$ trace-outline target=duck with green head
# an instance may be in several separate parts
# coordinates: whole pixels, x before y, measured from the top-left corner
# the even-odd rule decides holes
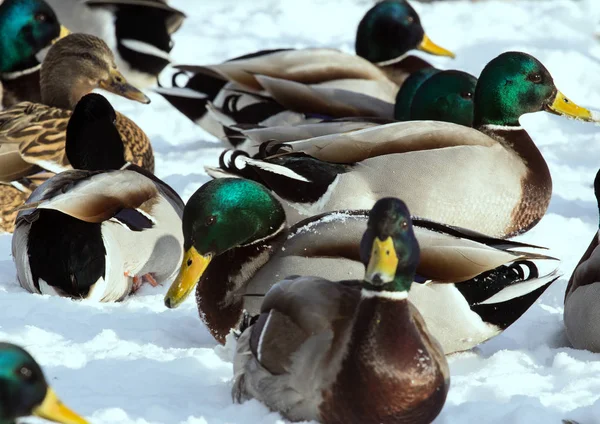
[[[473,125],[474,105],[474,95],[478,78],[464,72],[455,70],[437,72],[417,87],[409,105],[409,115],[407,120],[428,120],[450,122],[470,127]],[[400,120],[397,115],[396,120]]]
[[[289,277],[275,285],[267,294],[259,315],[238,339],[234,361],[235,378],[232,396],[238,403],[255,398],[292,421],[316,421],[326,424],[357,422],[369,424],[410,422],[415,423],[431,423],[440,412],[445,402],[450,382],[448,365],[440,345],[430,333],[418,309],[408,299],[419,260],[419,245],[414,234],[408,209],[400,199],[385,198],[378,201],[370,212],[367,225],[360,244],[360,257],[366,271],[360,279],[348,281],[335,281],[314,277]]]
[[[190,197],[183,214],[184,256],[179,274],[164,297],[167,308],[177,308],[195,288],[199,315],[215,338],[223,344],[231,328],[237,328],[243,320],[243,311],[258,315],[265,293],[280,279],[290,275],[301,275],[310,269],[310,275],[331,280],[362,278],[364,267],[360,259],[360,242],[368,222],[368,210],[337,211],[311,217],[289,228],[282,205],[265,186],[247,179],[225,178],[210,181],[201,187]],[[414,284],[410,299],[421,311],[432,333],[441,343],[446,353],[467,350],[503,331],[524,313],[556,277],[554,272],[544,275],[537,271],[537,261],[547,262],[553,259],[537,254],[522,253],[523,244],[485,237],[473,232],[419,219],[413,219],[415,234],[423,249],[415,281],[429,281],[428,285]],[[518,271],[520,265],[526,265],[530,272],[528,276]]]
[[[41,100],[39,81],[39,75],[40,63],[36,57],[38,53],[69,33],[65,27],[61,26],[52,8],[43,0],[6,0],[0,4],[0,32],[2,36],[0,40],[0,80],[3,86],[2,107],[9,107],[21,101],[32,101],[36,102]]]
[[[289,127],[279,132],[289,140],[282,144],[263,145],[258,155],[250,159],[241,152],[231,156],[229,161],[223,155],[220,168],[206,168],[214,178],[237,176],[254,179],[268,186],[283,204],[290,222],[294,223],[313,214],[341,209],[363,209],[371,207],[380,196],[401,196],[415,215],[444,223],[468,228],[496,237],[510,237],[523,233],[537,224],[547,210],[552,191],[552,180],[545,160],[526,131],[518,123],[523,114],[544,111],[586,121],[593,121],[591,111],[578,106],[558,91],[548,70],[535,57],[519,52],[506,52],[486,64],[477,82],[473,98],[473,129],[444,122],[429,121],[405,122],[366,126],[355,130],[301,140],[302,128]],[[241,132],[255,141],[261,140],[261,129]],[[273,134],[268,127],[262,133]],[[430,78],[441,77],[441,73]]]
[[[0,424],[15,424],[18,418],[33,415],[52,421],[65,424],[87,424],[85,420],[63,404],[52,389],[48,386],[42,370],[39,365],[29,353],[17,345],[4,342],[0,344]]]
[[[239,89],[255,93],[266,88],[257,76],[264,76],[304,84],[315,84],[316,89],[340,89],[374,97],[378,100],[393,103],[399,87],[411,73],[432,66],[418,57],[407,55],[411,51],[416,49],[435,55],[454,57],[453,53],[437,45],[426,35],[417,13],[406,0],[385,0],[377,3],[368,11],[358,25],[355,42],[356,55],[347,54],[336,49],[310,48],[300,49],[280,49],[256,52],[218,64],[201,66],[189,65],[175,66],[181,71],[172,78],[172,87],[155,89],[181,112],[209,132],[221,139],[228,133],[221,123],[205,111],[207,102],[219,109],[234,107],[230,113],[234,121],[254,124],[264,121],[276,113],[273,105],[262,97],[249,94],[240,96]],[[178,86],[176,80],[181,73],[190,75],[185,87]]]

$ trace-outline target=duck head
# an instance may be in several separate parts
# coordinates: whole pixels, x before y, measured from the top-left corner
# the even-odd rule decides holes
[[[52,8],[44,0],[6,0],[0,3],[0,44],[0,73],[12,73],[25,71],[40,65],[35,55],[69,33],[67,29],[61,26]]]
[[[146,104],[150,103],[150,99],[138,89],[130,84],[117,68],[113,53],[103,40],[95,36],[87,34],[75,33],[67,36],[58,41],[50,48],[41,68],[40,75],[41,94],[43,103],[55,107],[73,109],[76,103],[86,94],[97,88],[100,88],[123,97]]]
[[[397,93],[395,101],[394,114],[394,118],[399,121],[405,121],[410,119],[410,113],[411,107],[415,94],[424,82],[437,73],[442,71],[434,67],[425,67],[414,72],[404,81]]]
[[[396,198],[383,198],[376,202],[369,214],[367,228],[361,240],[360,247],[360,256],[366,270],[363,287],[368,290],[375,291],[407,292],[410,288],[419,262],[420,252],[419,246],[413,230],[412,220],[408,209],[404,202]]]
[[[283,228],[286,220],[285,213],[281,205],[265,187],[253,181],[236,178],[223,178],[209,181],[194,193],[186,204],[183,215],[184,256],[179,274],[169,289],[165,297],[165,304],[169,309],[179,306],[192,291],[209,265],[212,259],[235,248],[252,244],[271,237]]]
[[[477,80],[473,75],[460,71],[451,70],[440,72],[430,77],[419,87],[414,96],[411,107],[410,120],[429,120],[449,122],[471,127],[473,122],[474,106],[474,96]]]
[[[396,62],[410,50],[417,49],[434,55],[456,57],[453,53],[435,44],[425,33],[417,13],[406,0],[386,0],[378,3],[369,10],[360,22],[358,27],[355,44],[356,54],[374,63],[381,65]]]
[[[126,163],[124,156],[124,146],[119,132],[116,127],[116,112],[106,98],[99,94],[91,93],[84,96],[77,104],[69,120],[66,132],[65,153],[70,164],[76,169],[92,171],[115,170],[122,168]]]
[[[558,90],[549,72],[540,61],[528,54],[520,52],[505,52],[494,59],[487,64],[480,75],[475,92],[474,127],[488,124],[506,126],[519,126],[519,119],[523,114],[544,111],[585,121],[593,121],[591,111],[577,105]]]
[[[52,421],[65,424],[85,424],[88,422],[82,418],[63,404],[52,389],[48,385],[40,367],[30,354],[18,346],[8,343],[0,343],[0,422],[13,422],[19,417],[34,415]]]

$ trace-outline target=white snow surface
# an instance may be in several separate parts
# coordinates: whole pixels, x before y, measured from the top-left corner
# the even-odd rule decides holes
[[[20,344],[30,351],[41,364],[50,383],[67,404],[94,423],[187,423],[282,423],[281,416],[254,400],[241,405],[233,404],[230,395],[232,372],[231,353],[216,344],[199,318],[193,295],[177,310],[166,310],[162,299],[168,287],[143,287],[139,293],[119,304],[104,304],[27,294],[18,284],[10,251],[11,235],[1,235],[0,240],[0,339]],[[450,357],[451,386],[445,407],[435,423],[559,423],[567,417],[583,424],[600,422],[600,355],[569,348],[562,322],[564,292],[569,276],[598,228],[598,210],[591,185],[600,164],[600,127],[540,112],[520,119],[549,163],[555,189],[548,213],[536,227],[517,239],[550,248],[549,253],[562,259],[562,275],[515,325],[473,351]],[[547,66],[560,90],[578,104],[600,110],[600,42],[595,37],[600,10],[598,0],[464,1],[413,3],[430,38],[457,54],[455,61],[418,54],[440,67],[460,69],[477,75],[488,61],[504,51],[517,50],[531,53]],[[170,2],[189,16],[176,36],[172,56],[175,63],[198,64],[214,63],[260,49],[284,47],[335,47],[353,53],[356,24],[374,1],[342,0],[179,0]],[[136,121],[151,138],[156,154],[156,174],[174,187],[185,200],[208,179],[202,166],[215,165],[224,145],[187,120],[158,95],[149,91],[153,103],[144,106],[105,93],[116,108]],[[163,81],[171,77],[166,70]]]

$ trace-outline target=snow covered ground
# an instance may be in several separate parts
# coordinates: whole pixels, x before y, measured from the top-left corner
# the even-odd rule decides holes
[[[230,399],[232,368],[227,352],[217,346],[199,319],[193,296],[176,310],[167,310],[162,303],[167,287],[144,287],[139,294],[122,303],[109,305],[28,294],[18,286],[10,252],[11,236],[0,236],[0,338],[23,345],[39,360],[49,380],[66,403],[95,423],[189,423],[281,423],[281,417],[255,401],[235,406]],[[591,186],[600,164],[600,127],[538,112],[521,120],[548,161],[554,182],[554,195],[547,215],[536,227],[519,239],[550,248],[550,254],[561,258],[563,275],[514,326],[476,350],[451,357],[451,386],[446,406],[435,423],[560,423],[565,417],[586,424],[600,422],[600,355],[568,348],[562,324],[563,298],[567,280],[598,227],[598,211]],[[461,69],[477,75],[486,63],[505,50],[521,50],[532,54],[546,64],[559,88],[577,103],[600,110],[600,42],[593,37],[600,8],[599,0],[463,1],[414,4],[431,39],[458,54],[456,60],[427,58],[440,67]],[[188,18],[176,36],[172,55],[176,63],[211,63],[263,48],[321,46],[352,51],[356,25],[373,1],[329,0],[172,0],[171,4],[187,12]],[[189,122],[158,95],[149,93],[153,103],[147,107],[107,95],[117,109],[133,118],[151,136],[157,157],[157,174],[176,189],[185,200],[207,179],[202,166],[215,165],[223,145]]]

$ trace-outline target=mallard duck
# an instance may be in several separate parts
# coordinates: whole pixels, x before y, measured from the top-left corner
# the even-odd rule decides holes
[[[578,349],[585,349],[594,352],[600,352],[600,332],[597,326],[599,313],[597,309],[600,285],[598,276],[600,271],[600,251],[599,247],[600,229],[594,235],[589,246],[585,252],[574,270],[567,287],[564,302],[564,322],[567,336],[572,346]],[[600,212],[600,169],[594,179],[594,190]]]
[[[143,93],[128,83],[116,67],[113,56],[106,43],[94,36],[83,34],[71,34],[55,43],[50,49],[41,68],[40,82],[42,103],[22,102],[0,113],[0,229],[12,233],[16,214],[12,210],[22,204],[34,188],[54,173],[71,168],[64,154],[65,131],[72,109],[82,96],[97,88],[101,88],[124,97],[143,103],[151,102]],[[126,160],[133,162],[152,172],[154,168],[154,157],[150,141],[144,132],[133,121],[118,113],[116,124],[125,143]]]
[[[159,74],[171,61],[169,54],[174,46],[173,35],[181,26],[186,17],[185,13],[168,5],[166,0],[48,0],[63,23],[74,32],[80,32],[95,35],[102,39],[108,44],[115,55],[115,61],[127,79],[136,86],[143,89],[155,85]]]
[[[288,229],[284,210],[279,202],[264,186],[249,180],[237,178],[210,180],[195,192],[186,204],[183,216],[184,247],[186,251],[179,274],[165,296],[166,307],[175,308],[196,288],[196,299],[201,318],[217,341],[223,343],[231,328],[237,328],[243,320],[244,309],[251,315],[259,313],[263,296],[274,283],[290,275],[300,275],[305,273],[330,280],[360,278],[365,272],[359,254],[361,237],[366,227],[368,211],[337,211],[308,218]],[[423,314],[431,332],[441,343],[446,353],[467,350],[500,333],[520,317],[557,277],[555,270],[541,276],[536,264],[553,263],[552,257],[521,251],[535,246],[491,238],[467,230],[414,218],[415,232],[422,250],[417,281],[426,284],[414,284],[409,297]]]
[[[144,280],[156,286],[175,275],[183,256],[181,220],[184,205],[181,199],[169,186],[147,171],[135,165],[125,162],[123,142],[115,124],[116,114],[108,101],[98,94],[88,94],[77,104],[67,127],[66,155],[75,168],[56,175],[36,189],[20,209],[12,242],[12,250],[17,269],[18,282],[29,292],[92,299],[107,302],[121,300],[139,287]]]
[[[317,277],[290,277],[273,286],[266,296],[256,321],[246,329],[238,340],[234,360],[234,384],[231,395],[238,402],[256,398],[291,421],[317,421],[325,424],[358,423],[372,424],[413,423],[431,423],[442,410],[450,384],[449,367],[440,345],[430,331],[418,309],[408,298],[419,261],[419,245],[412,228],[410,214],[404,203],[398,199],[386,198],[378,201],[370,212],[368,222],[360,243],[360,258],[366,269],[361,279],[337,282]]]
[[[2,397],[0,397],[0,422],[7,424],[15,424],[18,418],[33,415],[52,421],[65,424],[87,424],[87,421],[71,410],[59,399],[53,389],[49,387],[41,367],[29,353],[19,346],[10,343],[0,342],[0,379],[2,390]]]
[[[237,149],[253,154],[257,152],[260,141],[246,137],[254,129],[267,129],[270,138],[279,142],[298,140],[297,130],[306,138],[305,128],[325,130],[318,133],[311,133],[308,137],[348,131],[350,125],[354,130],[363,129],[374,124],[383,124],[411,120],[432,120],[456,123],[472,127],[473,113],[473,97],[477,81],[475,77],[465,72],[454,70],[441,71],[434,68],[427,68],[410,76],[399,90],[394,103],[383,102],[377,99],[345,90],[331,90],[278,79],[256,76],[258,80],[263,81],[266,89],[273,97],[236,92],[232,94],[234,101],[227,102],[222,109],[210,103],[206,106],[213,119],[223,125],[224,139]],[[311,124],[336,121],[341,127],[336,131],[335,125],[321,126]],[[249,97],[255,98],[256,102],[247,102]],[[289,138],[286,134],[294,134],[294,138]],[[278,127],[283,127],[279,133]]]
[[[311,84],[323,85],[330,89],[335,88],[356,91],[393,103],[398,88],[409,74],[417,70],[431,65],[418,57],[407,55],[410,50],[417,49],[436,55],[454,57],[453,53],[433,43],[425,33],[418,15],[406,0],[387,0],[376,3],[365,15],[358,25],[355,44],[356,56],[334,49],[312,48],[266,50],[245,55],[219,64],[203,66],[181,65],[174,66],[181,71],[172,77],[172,87],[155,89],[183,114],[217,137],[223,137],[222,128],[206,115],[205,106],[210,99],[220,108],[238,94],[231,90],[242,88],[256,91],[264,88],[255,75],[263,75]],[[184,88],[178,87],[176,79],[183,73],[192,73]],[[266,106],[259,105],[254,113],[260,115]]]
[[[552,191],[552,180],[547,164],[528,134],[519,124],[520,116],[527,113],[545,111],[587,121],[593,120],[591,111],[578,106],[558,91],[549,72],[537,59],[525,53],[507,52],[490,61],[482,71],[475,90],[473,128],[442,122],[429,121],[403,122],[372,126],[362,129],[276,145],[271,149],[264,145],[256,158],[248,158],[238,152],[229,164],[222,158],[220,168],[206,168],[213,177],[241,176],[256,180],[268,186],[282,202],[291,224],[317,213],[342,209],[369,209],[379,197],[402,197],[412,212],[417,216],[503,238],[511,237],[525,232],[537,224],[547,210]],[[281,130],[291,140],[295,130],[294,126]]]
[[[39,52],[69,33],[65,27],[61,26],[52,8],[43,0],[6,0],[0,3],[0,52],[0,87],[2,94],[0,104],[4,107],[9,107],[21,101],[28,101],[37,102],[41,101],[39,81],[39,74],[40,64],[36,57]]]

